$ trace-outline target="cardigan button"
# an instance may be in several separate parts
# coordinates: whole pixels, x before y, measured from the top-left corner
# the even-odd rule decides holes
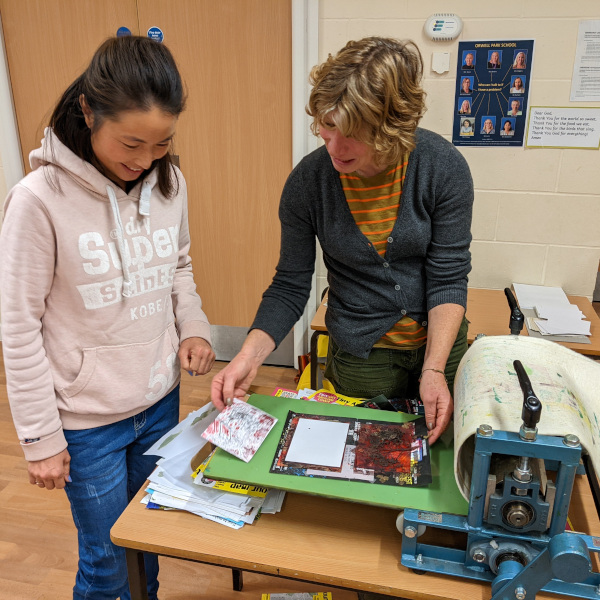
[[[425,326],[423,327],[427,326],[427,321],[423,321],[422,324],[422,326]]]
[[[393,236],[392,238],[391,236],[387,238],[387,242],[390,243],[394,242],[393,241]]]
[[[403,316],[407,314],[407,311],[403,309],[402,308],[401,313]]]
[[[397,284],[394,286],[396,291],[399,291],[401,288],[401,286]]]
[[[389,263],[385,262],[384,261],[383,266],[384,268],[388,268],[389,267]]]

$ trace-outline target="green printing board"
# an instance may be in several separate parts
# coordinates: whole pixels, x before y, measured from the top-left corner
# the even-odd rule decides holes
[[[205,471],[205,475],[210,478],[281,489],[292,492],[305,493],[391,508],[412,508],[434,512],[442,512],[467,516],[469,506],[460,493],[454,478],[453,447],[448,447],[440,440],[430,449],[432,483],[425,487],[398,486],[274,473],[270,471],[289,410],[298,413],[374,420],[385,422],[405,422],[414,418],[407,414],[270,396],[252,395],[248,402],[277,418],[277,422],[253,458],[247,463],[220,449],[216,451]]]

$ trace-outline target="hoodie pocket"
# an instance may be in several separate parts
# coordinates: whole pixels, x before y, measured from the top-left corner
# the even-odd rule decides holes
[[[145,343],[105,346],[84,349],[82,365],[79,374],[73,382],[60,390],[60,395],[69,400],[70,410],[78,414],[117,414],[148,406],[161,399],[171,389],[178,379],[180,367],[177,355],[179,341],[175,325],[171,324],[159,337]]]

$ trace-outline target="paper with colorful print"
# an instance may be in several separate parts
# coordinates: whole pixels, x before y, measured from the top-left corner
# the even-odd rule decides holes
[[[256,407],[238,399],[234,399],[232,405],[226,407],[209,426],[201,436],[229,453],[246,462],[250,461],[278,419]]]

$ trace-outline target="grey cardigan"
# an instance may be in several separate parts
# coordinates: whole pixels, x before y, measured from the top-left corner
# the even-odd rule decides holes
[[[302,314],[309,296],[316,255],[315,238],[319,240],[328,272],[329,296],[326,323],[328,331],[340,348],[358,357],[366,358],[377,340],[405,315],[427,326],[427,312],[439,304],[451,303],[466,306],[468,274],[471,268],[470,252],[473,185],[468,165],[457,149],[436,133],[417,128],[416,147],[410,155],[397,219],[389,237],[385,256],[380,256],[356,225],[345,198],[338,172],[334,169],[325,147],[321,147],[305,157],[290,174],[283,190],[279,211],[281,226],[281,246],[280,257],[272,283],[265,292],[251,329],[258,328],[270,334],[278,345]]]

